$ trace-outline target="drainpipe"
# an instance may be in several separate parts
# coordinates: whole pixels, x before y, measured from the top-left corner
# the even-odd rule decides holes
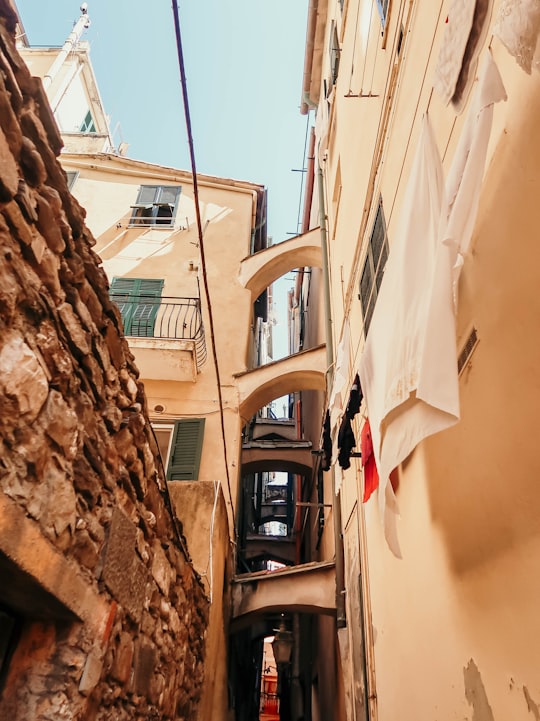
[[[80,7],[81,15],[75,24],[72,31],[69,35],[59,53],[50,68],[48,72],[42,79],[44,89],[47,90],[51,85],[55,77],[62,66],[67,56],[79,41],[83,33],[90,25],[90,20],[88,16],[87,3],[82,3]]]
[[[314,169],[315,135],[314,128],[311,128],[311,133],[308,154],[308,161],[306,177],[306,184],[304,206],[301,229],[302,235],[310,230],[310,218],[313,199],[314,181]],[[294,302],[299,306],[302,293],[302,288],[304,276],[304,267],[298,269],[295,287]],[[300,563],[300,541],[301,525],[299,512],[297,518],[298,522],[296,530],[296,564]],[[296,403],[297,435],[297,439],[301,440],[301,421],[302,403],[300,399]],[[297,476],[297,501],[302,500],[301,495],[301,476]]]
[[[312,66],[313,62],[314,42],[316,29],[318,5],[319,0],[310,0],[308,8],[307,26],[305,52],[302,92],[301,104],[300,111],[301,115],[306,115],[309,111],[311,104],[309,94],[311,79]]]
[[[327,366],[328,387],[331,388],[333,380],[333,369],[334,357],[332,327],[330,289],[328,258],[328,252],[323,171],[318,163],[317,175],[318,179],[320,227],[321,241],[322,267],[324,298]],[[336,580],[336,611],[337,627],[342,628],[346,627],[344,568],[344,559],[340,492],[335,493],[335,476],[334,465],[331,466],[333,496],[332,500],[334,524],[335,560]]]

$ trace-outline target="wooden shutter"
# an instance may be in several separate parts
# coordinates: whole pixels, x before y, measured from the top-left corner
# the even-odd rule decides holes
[[[174,429],[167,475],[167,480],[198,480],[200,462],[204,432],[205,418],[190,418],[177,421]]]
[[[111,283],[110,296],[117,304],[122,315],[125,335],[149,337],[154,337],[155,321],[160,304],[154,300],[145,303],[144,298],[155,299],[160,299],[164,281],[162,279],[120,278],[114,277]]]
[[[120,278],[116,277],[112,279],[110,290],[110,297],[117,305],[121,313],[125,335],[130,335],[131,329],[131,318],[133,311],[134,305],[132,301],[134,293],[135,283],[136,279]]]
[[[160,298],[164,282],[162,279],[139,279],[138,293],[136,300],[139,301],[135,305],[131,322],[131,335],[141,337],[154,337],[155,322],[160,303],[156,300]],[[144,299],[148,299],[147,303]]]

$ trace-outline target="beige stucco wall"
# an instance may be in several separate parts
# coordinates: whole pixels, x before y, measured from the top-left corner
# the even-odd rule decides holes
[[[195,569],[199,575],[210,601],[208,630],[205,641],[207,660],[199,710],[200,719],[227,719],[227,664],[223,662],[227,657],[227,636],[230,598],[228,586],[223,587],[223,578],[230,573],[231,557],[227,511],[221,485],[217,482],[169,483],[171,499],[176,516],[184,519],[183,532],[190,541],[190,554]]]
[[[524,721],[539,712],[538,656],[540,583],[533,567],[540,550],[538,462],[534,432],[540,390],[537,378],[539,355],[538,252],[540,139],[537,120],[540,107],[540,78],[525,75],[495,38],[491,46],[508,93],[508,102],[497,105],[480,208],[470,254],[459,287],[458,349],[473,323],[481,340],[460,380],[461,422],[454,428],[424,441],[401,467],[398,494],[401,516],[399,531],[403,560],[394,559],[384,540],[375,497],[361,507],[359,460],[346,474],[342,494],[345,548],[354,547],[356,525],[347,521],[360,511],[360,529],[364,528],[373,628],[368,637],[374,644],[374,667],[379,720],[443,721],[460,718],[488,721],[507,718]],[[326,194],[329,222],[332,311],[337,341],[345,315],[351,323],[351,380],[361,357],[363,338],[358,286],[364,251],[359,242],[370,234],[377,200],[382,193],[390,246],[395,231],[423,114],[428,109],[446,172],[450,164],[467,111],[457,117],[432,90],[432,79],[449,3],[392,4],[384,50],[375,7],[366,58],[361,24],[354,26],[369,4],[349,1],[342,38],[343,48],[325,168]],[[400,22],[408,28],[378,164],[372,165],[376,135],[386,101],[387,81],[396,56],[393,50]],[[350,560],[345,564],[349,595],[357,579]],[[362,91],[379,97],[345,97],[349,90],[355,95]]]
[[[110,279],[115,276],[164,279],[163,296],[178,297],[198,297],[200,287],[208,356],[208,360],[199,370],[195,382],[187,382],[173,377],[161,378],[163,366],[159,349],[154,354],[155,369],[144,380],[151,414],[157,422],[170,422],[182,417],[206,417],[206,423],[199,478],[207,481],[222,480],[232,523],[231,498],[236,502],[238,457],[241,440],[241,423],[237,413],[238,401],[233,375],[246,369],[250,324],[252,311],[250,293],[240,285],[237,277],[240,262],[249,252],[255,186],[236,187],[226,181],[200,181],[200,210],[204,233],[207,279],[211,298],[215,340],[222,389],[230,484],[227,483],[215,371],[212,355],[211,328],[203,281],[192,186],[189,174],[165,170],[111,156],[70,156],[63,156],[64,168],[80,170],[72,192],[87,209],[89,224],[94,228],[98,240],[96,250]],[[129,228],[129,219],[141,184],[168,184],[182,187],[174,228]],[[153,411],[155,406],[164,406],[159,415]]]

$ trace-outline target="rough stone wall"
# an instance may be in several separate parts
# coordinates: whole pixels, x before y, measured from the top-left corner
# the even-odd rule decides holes
[[[144,391],[121,329],[120,315],[109,300],[105,275],[92,248],[93,238],[84,224],[84,211],[68,192],[65,175],[56,160],[62,143],[39,80],[33,79],[14,47],[15,16],[7,0],[0,0],[0,603],[19,618],[11,658],[1,681],[0,718],[13,721],[77,719],[146,720],[195,718],[203,671],[204,640],[209,603],[188,558],[180,528],[175,524],[146,411]]]

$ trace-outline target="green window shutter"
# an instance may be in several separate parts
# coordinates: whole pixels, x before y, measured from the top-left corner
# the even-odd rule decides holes
[[[382,202],[382,198],[380,198],[373,226],[361,275],[359,293],[358,297],[361,301],[365,335],[367,334],[382,280],[389,252],[387,233]]]
[[[120,278],[115,277],[112,280],[110,288],[110,297],[117,305],[121,313],[123,322],[125,335],[130,335],[131,327],[131,317],[133,312],[134,306],[133,300],[135,283],[136,279]]]
[[[156,318],[160,303],[155,300],[160,298],[164,283],[163,279],[115,278],[111,281],[110,296],[117,304],[122,315],[125,335],[141,337],[153,337]]]
[[[138,303],[135,305],[131,322],[131,335],[141,337],[154,337],[155,322],[160,305],[158,301],[161,297],[164,281],[161,279],[139,279],[138,292]]]
[[[177,421],[174,428],[167,474],[167,480],[198,480],[205,422],[205,418],[190,418]]]

